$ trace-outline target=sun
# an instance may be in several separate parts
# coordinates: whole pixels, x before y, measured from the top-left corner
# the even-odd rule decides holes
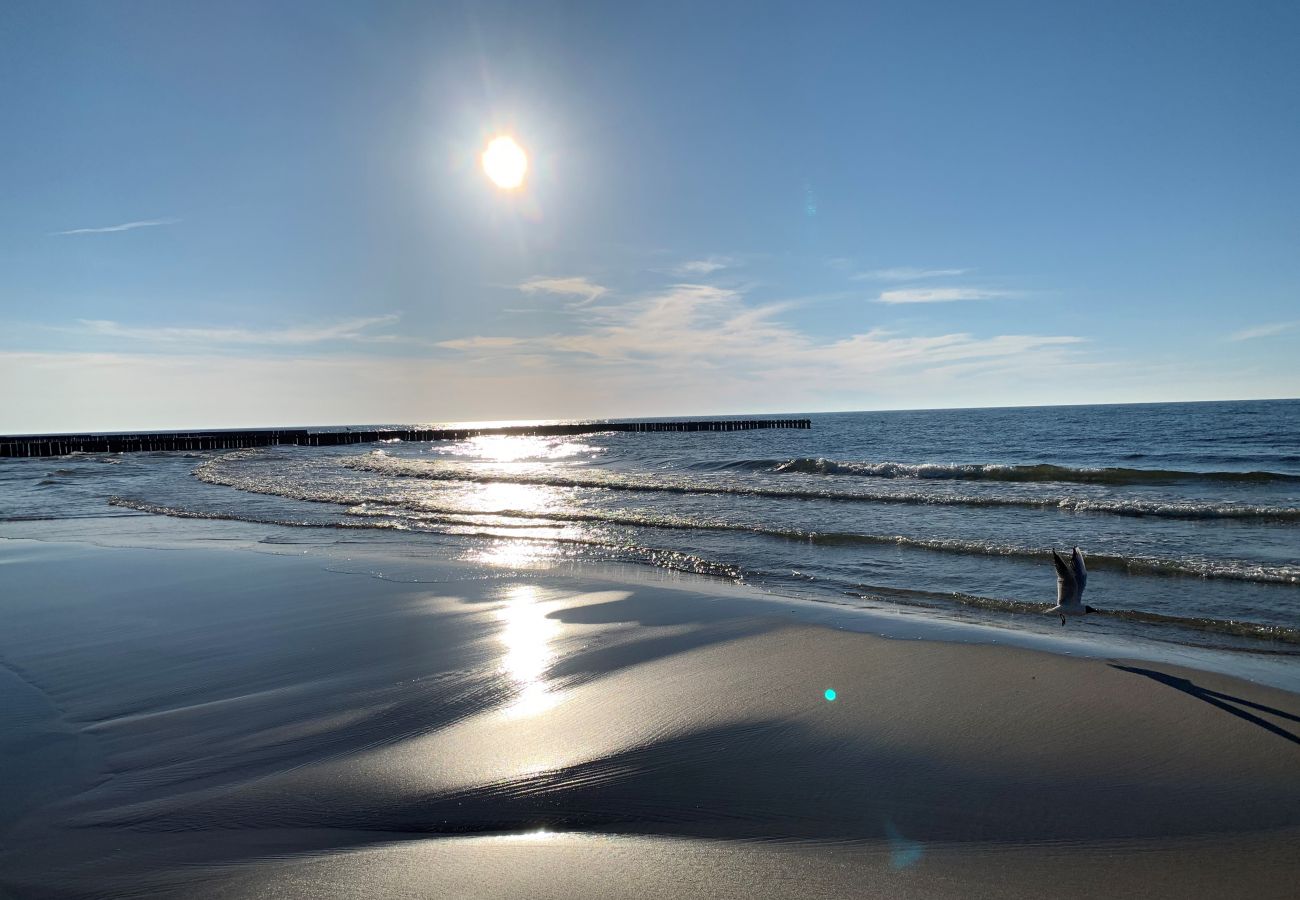
[[[523,184],[528,167],[528,158],[524,150],[511,136],[497,136],[489,142],[481,157],[482,164],[484,171],[492,182],[502,189],[516,189]]]

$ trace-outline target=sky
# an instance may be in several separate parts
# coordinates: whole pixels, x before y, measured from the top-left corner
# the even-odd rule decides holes
[[[657,2],[653,3],[63,2],[7,0],[0,20],[0,432],[427,422],[1300,397],[1300,6],[1292,2]],[[479,159],[490,138],[510,134],[530,157],[524,187],[503,191],[485,176]]]

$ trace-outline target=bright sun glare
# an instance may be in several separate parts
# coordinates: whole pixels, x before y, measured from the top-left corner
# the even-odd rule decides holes
[[[522,186],[528,167],[528,159],[524,149],[510,136],[498,136],[489,142],[481,158],[484,171],[497,186],[503,189],[514,189]]]

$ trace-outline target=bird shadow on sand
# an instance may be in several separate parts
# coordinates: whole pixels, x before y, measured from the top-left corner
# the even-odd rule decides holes
[[[1300,736],[1242,708],[1246,707],[1273,716],[1300,723],[1300,717],[1279,709],[1200,686],[1188,679],[1148,669],[1123,665],[1111,664],[1112,668],[1146,677],[1183,692],[1300,746]]]

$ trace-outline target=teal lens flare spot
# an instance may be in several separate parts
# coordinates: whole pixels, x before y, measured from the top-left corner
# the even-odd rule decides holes
[[[835,701],[837,697],[837,692],[833,689],[826,689],[824,692],[824,696],[827,702],[831,702]]]

